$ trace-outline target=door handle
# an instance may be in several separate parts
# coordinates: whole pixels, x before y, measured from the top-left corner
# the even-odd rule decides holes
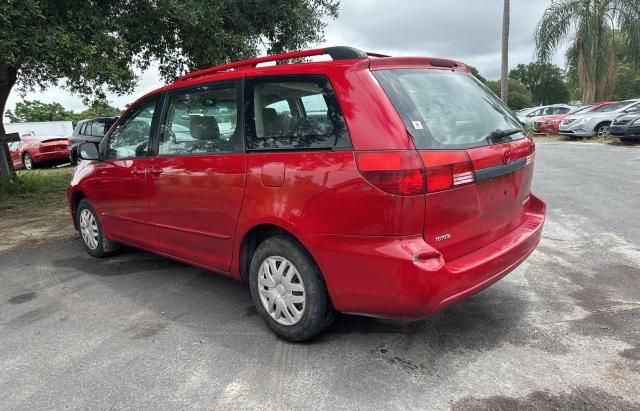
[[[163,170],[159,168],[149,168],[148,171],[148,173],[154,176],[158,176],[163,173]]]
[[[133,176],[141,176],[145,175],[145,169],[139,168],[134,168],[131,172]]]

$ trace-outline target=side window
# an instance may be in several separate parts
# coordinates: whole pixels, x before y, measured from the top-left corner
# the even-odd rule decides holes
[[[153,116],[156,106],[158,100],[154,99],[140,104],[130,109],[123,120],[117,126],[109,136],[107,151],[107,159],[122,159],[148,156],[149,146],[149,142]]]
[[[234,151],[237,134],[237,121],[238,113],[237,88],[235,84],[230,84],[225,86],[207,86],[170,95],[165,120],[163,124],[159,147],[159,155],[175,155],[217,153]]]
[[[246,98],[249,108],[246,125],[246,146],[248,150],[272,150],[349,148],[351,145],[344,119],[338,103],[337,97],[329,81],[322,76],[283,76],[255,78],[247,83]]]
[[[564,114],[569,112],[570,110],[570,108],[563,107],[559,107],[554,110],[554,114]]]
[[[91,135],[95,137],[104,137],[105,133],[105,121],[103,120],[97,120],[92,122],[91,131]]]
[[[79,132],[80,135],[87,135],[87,129],[91,123],[88,121],[82,124],[80,129]]]

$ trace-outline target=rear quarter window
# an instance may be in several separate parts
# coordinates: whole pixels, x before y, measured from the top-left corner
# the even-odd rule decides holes
[[[245,91],[246,111],[246,150],[306,150],[350,148],[351,144],[347,129],[336,94],[327,78],[317,75],[298,75],[294,76],[271,76],[248,79]]]

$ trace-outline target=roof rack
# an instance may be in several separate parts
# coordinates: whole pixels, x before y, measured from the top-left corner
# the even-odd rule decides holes
[[[176,81],[182,81],[226,71],[237,70],[242,70],[254,68],[260,63],[280,61],[315,56],[328,55],[334,60],[366,59],[370,57],[390,57],[386,55],[375,53],[368,53],[355,48],[342,46],[321,48],[290,52],[260,57],[221,65],[189,73],[177,79]]]

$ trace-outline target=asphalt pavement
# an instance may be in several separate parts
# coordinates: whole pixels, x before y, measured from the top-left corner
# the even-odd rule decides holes
[[[122,408],[167,409],[183,408],[244,409],[507,409],[640,409],[640,148],[583,143],[545,142],[538,144],[534,191],[548,203],[548,218],[538,250],[512,274],[481,293],[421,322],[401,322],[341,315],[331,329],[312,343],[290,344],[272,335],[253,308],[247,287],[233,280],[144,252],[126,250],[109,259],[97,260],[86,255],[77,241],[0,254],[0,409]]]

